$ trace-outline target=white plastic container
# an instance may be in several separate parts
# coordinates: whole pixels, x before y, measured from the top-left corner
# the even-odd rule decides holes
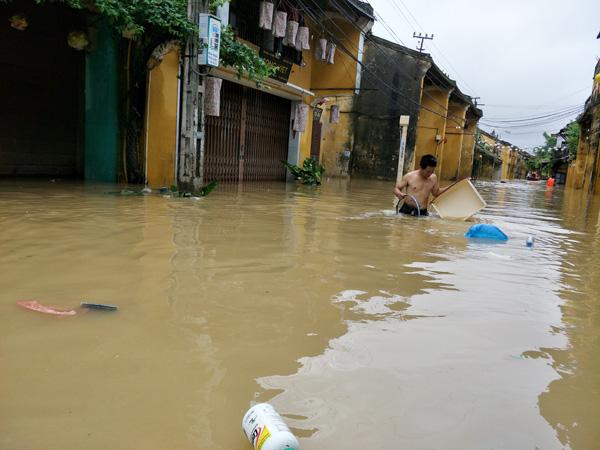
[[[255,405],[245,415],[242,422],[242,427],[248,439],[253,445],[255,450],[299,450],[300,448],[298,441],[285,423],[282,418],[270,404],[263,403]]]
[[[441,218],[446,219],[467,220],[472,216],[486,207],[487,204],[469,180],[466,179],[459,182],[454,186],[431,202],[430,204],[435,210]]]

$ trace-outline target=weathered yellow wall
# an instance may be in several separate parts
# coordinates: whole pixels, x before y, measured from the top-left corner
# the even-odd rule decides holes
[[[311,90],[313,90],[317,96],[324,96],[343,93],[347,94],[351,92],[344,88],[354,88],[356,84],[357,64],[355,60],[342,51],[340,47],[337,48],[335,56],[335,64],[329,64],[318,61],[314,61],[314,47],[316,43],[316,38],[312,43],[313,47],[310,52],[306,52],[305,57],[309,53],[311,58],[313,58],[312,65]],[[360,40],[360,33],[354,24],[339,20],[335,20],[328,27],[344,47],[353,52],[357,51]],[[323,90],[326,88],[335,88],[328,90]],[[318,39],[318,34],[314,36]]]
[[[353,145],[353,130],[352,117],[351,113],[353,104],[353,95],[338,96],[333,103],[327,105],[321,117],[322,127],[321,156],[322,164],[328,169],[326,175],[342,177],[347,176],[347,169],[348,157]],[[331,109],[332,104],[337,104],[340,108],[340,122],[337,124],[330,123]]]
[[[584,176],[587,160],[589,148],[587,144],[587,139],[588,134],[582,131],[579,143],[576,159],[570,162],[567,174],[566,187],[577,189],[582,189],[584,181]]]
[[[448,106],[450,90],[442,90],[432,87],[424,86],[421,104],[422,106],[418,120],[415,150],[414,168],[418,170],[421,157],[426,154],[434,154],[438,159],[438,164],[436,172],[439,176],[443,167],[443,162],[441,156],[443,155],[444,145],[443,140],[445,136],[446,126],[446,113]],[[441,135],[442,141],[437,143],[435,139],[436,135]]]
[[[483,158],[481,177],[482,178],[491,180],[495,178],[494,177],[498,163],[493,162],[490,158]]]
[[[502,168],[501,179],[503,180],[507,180],[511,179],[510,166],[511,161],[510,154],[510,149],[504,145],[501,149]]]
[[[315,92],[315,96],[305,95],[302,101],[308,105],[319,96],[326,96],[330,99],[324,106],[325,110],[321,119],[323,125],[321,139],[321,160],[327,169],[326,174],[330,176],[346,176],[344,158],[345,150],[351,150],[353,133],[352,107],[353,91],[348,89],[356,86],[357,63],[338,47],[333,65],[314,60],[315,38],[311,42],[311,50],[304,52],[305,66],[293,65],[289,83],[311,92]],[[167,186],[175,182],[177,115],[177,78],[180,59],[175,51],[165,57],[162,63],[151,72],[149,81],[146,137],[147,141],[147,176],[149,185],[154,187]],[[335,19],[335,25],[331,24],[331,30],[345,47],[352,50],[358,48],[360,40],[360,33],[355,26],[341,19]],[[313,109],[310,108],[305,132],[299,134],[299,164],[310,155],[313,124]],[[337,103],[341,107],[340,124],[329,124],[331,106]],[[277,95],[277,88],[273,88],[272,93]],[[313,31],[313,37],[318,38],[318,34]],[[325,91],[321,88],[334,88]]]
[[[469,123],[464,132],[459,171],[459,178],[463,178],[470,177],[472,173],[474,160],[475,136],[477,129],[477,122],[474,121]]]
[[[485,143],[493,147],[494,147],[497,141],[482,133],[480,135],[484,143]]]
[[[312,59],[313,49],[304,51],[304,56],[305,66],[302,67],[298,65],[294,64],[292,67],[291,73],[288,81],[289,83],[302,88],[306,90],[310,90],[311,86],[311,80],[313,64],[313,57]],[[312,42],[311,45],[315,45]]]
[[[328,101],[322,106],[324,110],[321,118],[322,128],[320,152],[321,162],[325,167],[327,176],[338,177],[347,177],[345,155],[347,150],[351,150],[353,134],[352,104],[357,72],[357,62],[338,48],[335,55],[335,64],[328,64],[314,59],[314,49],[318,36],[315,32],[315,38],[311,44],[312,48],[304,54],[307,66],[299,70],[305,73],[294,73],[289,81],[315,93],[315,97],[307,97],[303,100],[308,104],[320,97],[327,97]],[[360,40],[360,33],[355,25],[341,20],[336,20],[331,25],[331,30],[342,45],[352,51],[358,48]],[[313,111],[311,107],[308,125],[300,140],[300,162],[310,155],[312,137]],[[336,124],[330,124],[330,107],[337,103],[340,107],[340,122]],[[298,84],[305,83],[309,75],[311,80],[309,86]]]
[[[458,179],[462,151],[464,128],[464,122],[468,105],[461,104],[450,102],[448,113],[448,119],[446,123],[446,140],[444,147],[442,158],[441,180],[454,180]]]
[[[169,186],[175,183],[175,174],[177,135],[178,78],[179,64],[179,52],[175,50],[167,54],[160,65],[155,68],[149,73],[146,140],[147,144],[147,181],[149,186],[154,187]]]
[[[300,134],[299,153],[299,165],[302,165],[302,163],[306,158],[310,157],[311,143],[312,132],[313,116],[313,111],[310,107],[307,122],[306,131]]]

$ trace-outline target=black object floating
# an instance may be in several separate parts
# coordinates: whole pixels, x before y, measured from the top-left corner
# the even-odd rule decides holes
[[[118,306],[110,304],[88,303],[90,302],[81,302],[80,306],[84,308],[97,310],[112,311],[116,311],[118,308]]]

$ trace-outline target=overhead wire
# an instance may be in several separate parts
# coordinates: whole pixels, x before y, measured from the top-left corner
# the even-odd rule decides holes
[[[575,105],[559,110],[545,113],[541,115],[530,116],[510,119],[504,118],[486,118],[486,122],[511,123],[515,123],[524,122],[541,119],[548,118],[554,116],[559,115],[570,112],[577,111],[583,107],[580,105]]]
[[[391,0],[393,5],[400,13],[405,20],[408,25],[413,28],[413,31],[419,31],[424,32],[425,30],[423,26],[421,25],[408,7],[403,1],[404,0],[399,0],[406,10],[411,17],[414,23],[409,20],[395,0]],[[465,86],[471,91],[475,92],[476,90],[471,87],[452,64],[451,62],[432,39],[431,45],[436,49],[441,57],[446,61],[449,67],[453,70],[456,75]]]
[[[538,127],[560,121],[573,115],[581,112],[582,108],[578,106],[565,108],[561,110],[538,115],[513,119],[502,118],[494,119],[495,118],[482,119],[482,125],[498,128],[511,129],[515,128],[519,129],[524,128]],[[414,24],[411,24],[411,22],[395,0],[392,0],[392,4],[401,15],[409,26],[415,25],[420,31],[424,31],[423,27],[412,13],[403,0],[399,0],[413,20]],[[460,76],[449,60],[434,42],[431,44],[437,49],[439,53],[448,63],[451,68]],[[463,79],[464,85],[472,89]],[[574,94],[583,91],[583,89],[572,93]],[[389,26],[384,27],[389,29]]]
[[[323,27],[324,33],[328,34],[332,40],[336,42],[337,46],[348,56],[363,68],[373,74],[380,83],[393,92],[401,96],[419,108],[430,112],[441,117],[452,120],[454,122],[458,125],[463,126],[463,124],[453,119],[430,108],[426,107],[407,96],[402,92],[390,85],[368,66],[354,56],[353,52],[349,51],[343,43],[337,38],[330,31]],[[303,8],[305,13],[316,23],[322,25],[318,17],[311,13],[309,9],[303,0],[296,0]],[[353,24],[358,29],[362,32],[361,28],[354,24],[352,18],[342,13],[338,3],[337,7],[338,11]],[[351,43],[352,41],[344,31],[336,24],[332,21],[333,24]],[[324,14],[326,13],[318,4],[315,0],[306,0],[311,2],[318,9]],[[440,104],[445,112],[447,109]],[[359,51],[356,47],[355,51]],[[334,0],[332,3],[336,3]]]
[[[481,123],[486,126],[495,128],[504,129],[514,129],[533,128],[537,126],[548,125],[565,119],[577,115],[584,110],[582,106],[579,110],[571,111],[544,119],[527,123],[508,124],[490,123],[486,121],[482,121]]]
[[[440,103],[432,96],[428,92],[424,91],[424,95],[446,111],[449,115],[449,109],[445,106]],[[425,78],[429,80],[433,85],[439,89],[445,89],[445,87],[440,85],[427,71],[425,74]],[[388,30],[392,29],[382,17],[378,15],[383,26]],[[392,31],[390,34],[397,38],[397,42],[406,47],[406,46],[400,39],[396,33]],[[411,24],[403,13],[403,16],[407,22],[410,27],[413,25]],[[371,41],[375,45],[379,48],[379,44],[375,42]],[[457,116],[453,116],[460,120],[464,120]],[[368,0],[366,2],[372,7]],[[401,13],[403,11],[399,10]],[[412,13],[408,12],[412,15]],[[338,6],[339,9],[339,3]]]
[[[447,113],[444,115],[415,101],[387,83],[373,71],[369,65],[365,65],[354,56],[345,46],[341,45],[342,50],[362,67],[369,71],[384,85],[389,89],[413,103],[418,107],[444,118],[448,119],[460,126],[464,126],[463,119],[454,115],[450,114],[448,108],[444,105],[438,102],[435,98],[425,91],[423,93]],[[336,8],[339,13],[351,23],[354,28],[363,33],[363,31],[359,26],[354,23],[354,19],[344,12],[343,7],[335,0],[330,1]],[[320,23],[318,17],[312,15],[303,0],[296,0],[303,6],[307,13],[316,23]],[[336,23],[332,21],[333,25],[347,38],[349,42],[352,42],[348,35]],[[306,0],[311,2],[324,16],[325,12],[315,0]],[[372,42],[379,53],[385,55],[377,42]],[[329,30],[325,30],[333,40],[339,41]],[[434,80],[430,80],[434,84]],[[356,46],[354,49],[357,51]]]
[[[502,118],[487,118],[481,120],[482,125],[492,127],[505,129],[506,133],[510,129],[524,129],[548,125],[568,118],[580,113],[583,108],[579,106],[575,106],[534,116],[510,119]],[[398,0],[404,7],[413,20],[417,27],[424,31],[421,25],[404,2],[402,0]],[[460,76],[456,70],[448,59],[434,42],[431,44],[437,49],[440,54],[448,63],[451,68]],[[393,4],[410,26],[410,22],[396,2],[396,0],[391,0]],[[589,88],[585,88],[568,95],[561,97],[556,101],[563,99]],[[530,134],[537,133],[537,131],[528,133],[513,133],[516,134]],[[464,84],[471,89],[472,89],[463,79]],[[494,107],[491,104],[486,106]]]

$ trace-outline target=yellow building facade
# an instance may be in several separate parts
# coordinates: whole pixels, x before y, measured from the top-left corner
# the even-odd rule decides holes
[[[373,25],[373,19],[368,10],[355,10],[349,5],[347,11],[327,11],[328,30],[326,36],[337,45],[333,64],[316,60],[314,49],[318,39],[324,37],[321,23],[312,22],[308,13],[306,22],[309,28],[311,50],[303,51],[303,65],[293,64],[287,81],[267,79],[260,86],[238,75],[232,68],[226,67],[211,70],[210,75],[290,102],[289,116],[284,119],[289,125],[289,141],[286,160],[293,164],[302,164],[305,158],[312,157],[318,159],[326,168],[326,176],[347,176],[348,160],[353,143],[353,126],[352,111],[354,98],[360,83],[360,64],[365,35]],[[178,75],[181,62],[178,50],[173,50],[150,72],[148,86],[148,99],[146,115],[146,182],[153,187],[175,184],[177,168],[178,131],[180,89]],[[295,106],[301,103],[309,106],[306,127],[303,132],[293,131]],[[260,48],[250,40],[243,41],[258,52]],[[339,120],[332,120],[332,109],[339,111]]]
[[[452,181],[471,176],[474,158],[476,126],[483,113],[473,103],[470,98],[461,92],[454,81],[450,79],[432,62],[423,82],[414,156],[413,168],[417,169],[422,156],[429,154],[435,155],[438,161],[436,172],[441,181]]]
[[[571,188],[585,190],[591,193],[600,193],[600,60],[596,66],[594,74],[594,81],[592,93],[586,103],[583,114],[577,119],[581,128],[581,132],[577,151],[576,158],[570,162],[567,175],[566,186]]]

